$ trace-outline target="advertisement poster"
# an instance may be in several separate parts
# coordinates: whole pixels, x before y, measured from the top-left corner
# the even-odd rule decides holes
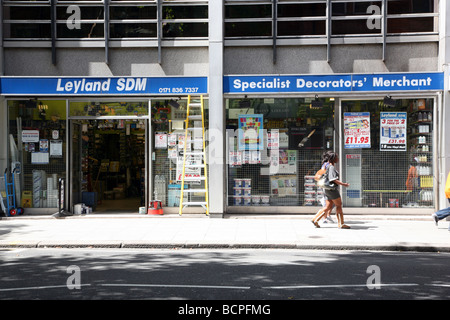
[[[166,133],[156,133],[155,136],[155,148],[158,149],[166,149],[167,147],[168,142],[167,135]]]
[[[186,158],[185,174],[185,178],[200,178],[201,174],[201,167],[198,167],[198,165],[202,164],[202,156],[188,155]],[[182,181],[183,165],[183,158],[182,156],[177,158],[176,170],[177,178],[177,182]],[[200,179],[196,181],[189,181],[186,183],[195,184],[200,183]],[[194,165],[197,167],[192,167]]]
[[[292,196],[296,195],[297,191],[297,176],[295,175],[276,175],[278,176],[274,176],[270,177],[271,189],[271,196],[276,196],[281,197],[288,196]]]
[[[380,151],[406,151],[406,144],[407,122],[407,112],[380,112]]]
[[[345,112],[344,115],[344,145],[345,149],[360,148],[371,148],[370,139],[370,112]]]
[[[242,166],[242,153],[239,151],[230,151],[229,154],[229,163],[230,167],[237,167]]]
[[[263,114],[253,114],[251,115],[240,115],[238,119],[238,150],[264,150],[263,137]]]
[[[22,142],[25,143],[35,143],[39,142],[39,131],[37,130],[22,130]]]
[[[280,137],[278,129],[273,129],[269,131],[268,130],[267,139],[267,145],[268,149],[278,149],[280,148],[279,137]]]

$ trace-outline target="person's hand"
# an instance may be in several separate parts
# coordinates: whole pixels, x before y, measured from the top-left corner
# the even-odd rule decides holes
[[[343,183],[343,186],[348,187],[351,185],[348,183]]]

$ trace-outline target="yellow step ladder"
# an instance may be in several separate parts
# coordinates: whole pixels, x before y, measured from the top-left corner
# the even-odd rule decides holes
[[[188,98],[185,126],[184,146],[183,157],[179,211],[180,216],[184,208],[188,206],[202,206],[205,210],[206,215],[209,215],[208,187],[206,150],[205,141],[204,106],[202,94],[197,100],[189,95]],[[187,169],[198,173],[191,176],[186,177],[186,167]],[[204,200],[198,201],[190,200],[193,198],[203,198],[204,195]],[[187,148],[188,143],[190,144],[194,143],[192,150]],[[189,188],[185,190],[185,182],[189,183]],[[183,201],[185,193],[187,196],[187,201]],[[189,132],[193,138],[189,142]],[[201,142],[201,151],[197,147]],[[198,125],[201,119],[201,127]]]

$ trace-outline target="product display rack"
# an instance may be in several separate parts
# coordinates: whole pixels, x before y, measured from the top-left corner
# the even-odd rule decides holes
[[[409,149],[411,158],[417,170],[418,180],[418,187],[417,204],[422,207],[428,207],[433,205],[434,201],[433,161],[433,113],[431,108],[423,108],[420,110],[415,110],[410,113],[409,133],[408,137],[409,143]]]

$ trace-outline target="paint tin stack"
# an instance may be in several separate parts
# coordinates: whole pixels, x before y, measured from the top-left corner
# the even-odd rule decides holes
[[[248,206],[252,205],[251,183],[251,179],[234,179],[233,194],[233,200],[234,198],[233,204],[236,206],[245,205],[243,206]]]

